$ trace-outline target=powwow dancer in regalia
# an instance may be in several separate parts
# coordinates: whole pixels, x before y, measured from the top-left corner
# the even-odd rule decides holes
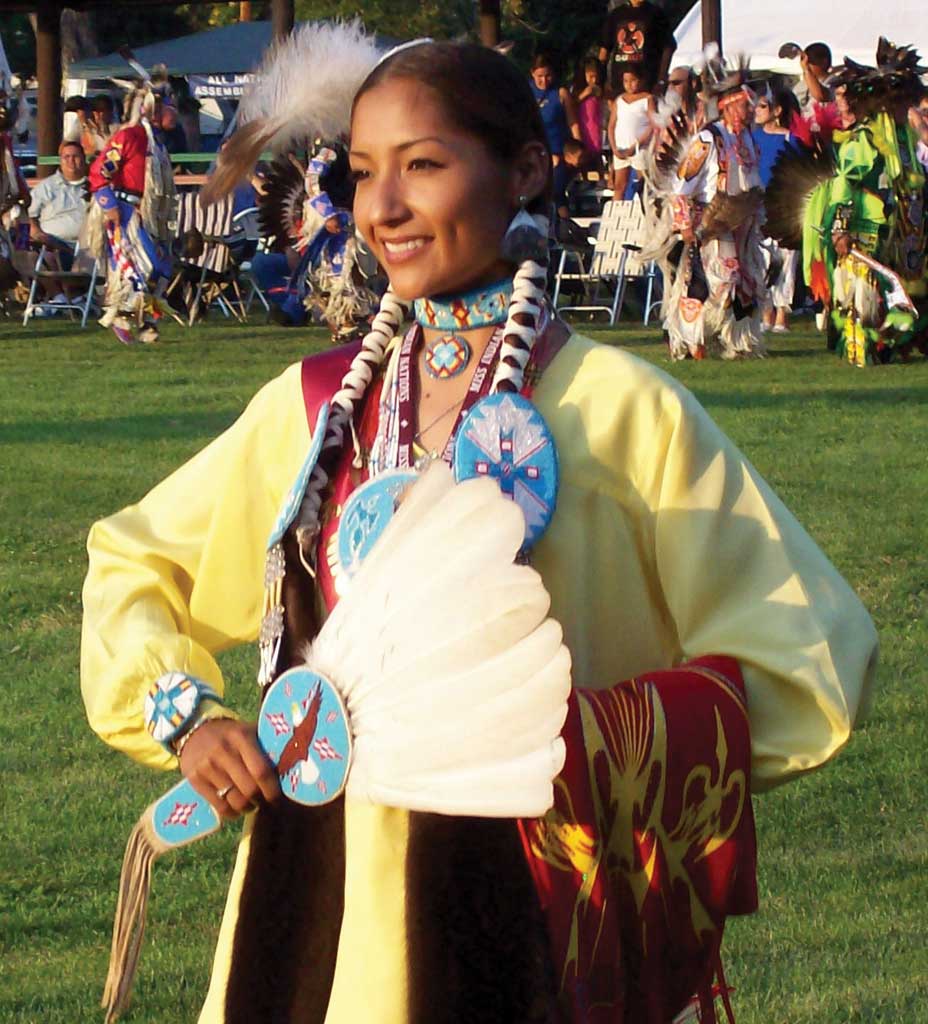
[[[377,298],[365,285],[359,269],[355,224],[350,211],[352,188],[346,149],[341,142],[320,144],[304,169],[295,156],[275,163],[266,178],[265,190],[258,200],[263,236],[287,239],[302,256],[291,277],[291,285],[303,299],[305,305],[329,326],[333,342],[344,342],[363,335],[370,317],[376,308]],[[243,119],[256,105],[253,97],[244,104]],[[258,88],[269,88],[266,79]]]
[[[918,138],[908,121],[908,112],[923,92],[918,53],[909,46],[898,47],[881,37],[873,69],[847,59],[832,80],[842,88],[857,119],[851,128],[833,133],[834,151],[783,155],[775,166],[767,196],[768,220],[779,241],[802,242],[805,278],[813,295],[830,310],[829,343],[852,364],[861,367],[906,356],[915,344],[925,350],[928,330],[928,281],[926,277],[926,252],[925,171],[917,157]]]
[[[761,312],[766,292],[760,221],[763,195],[759,173],[759,158],[749,125],[751,95],[746,85],[747,66],[743,63],[732,69],[710,56],[703,72],[703,98],[716,100],[721,118],[692,136],[681,116],[670,119],[647,170],[651,241],[644,256],[658,259],[666,271],[664,328],[667,333],[672,359],[702,358],[711,353],[726,358],[763,355]]]
[[[330,103],[318,135],[349,134],[358,228],[391,279],[364,341],[303,360],[264,388],[235,425],[140,502],[92,528],[81,677],[90,722],[105,740],[151,766],[180,769],[186,778],[142,816],[127,851],[106,998],[111,1020],[127,1002],[152,857],[244,812],[247,816],[201,1022],[639,1022],[667,1024],[692,1003],[711,1021],[725,917],[756,908],[752,787],[771,786],[827,761],[846,741],[872,672],[876,638],[867,613],[821,552],[687,391],[627,352],[571,335],[545,298],[551,161],[537,109],[518,69],[497,52],[472,45],[421,41],[382,57],[356,26],[322,25],[291,45],[312,54],[293,81],[293,110],[247,127],[223,154],[225,185],[249,171],[262,148],[286,144],[286,123]],[[262,696],[257,728],[226,707],[216,650],[258,639]]]
[[[150,344],[158,339],[157,321],[163,315],[159,300],[172,272],[169,246],[175,215],[175,189],[169,156],[152,129],[151,117],[160,99],[152,90],[146,81],[128,97],[127,123],[116,131],[91,166],[89,177],[92,200],[85,226],[86,243],[108,267],[102,326],[111,327],[121,343],[132,344],[137,340]]]

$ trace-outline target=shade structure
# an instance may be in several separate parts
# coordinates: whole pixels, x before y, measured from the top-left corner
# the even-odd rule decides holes
[[[928,21],[923,0],[892,0],[877,6],[870,0],[844,0],[838,7],[820,0],[722,0],[722,40],[724,53],[730,57],[743,53],[750,56],[752,68],[800,75],[799,59],[786,60],[776,56],[783,42],[792,41],[804,46],[819,40],[830,46],[835,63],[841,63],[846,55],[861,63],[873,64],[878,38],[881,32],[898,45],[911,44],[928,58]],[[699,63],[702,56],[702,38],[701,3],[697,3],[682,20],[675,33],[677,48],[673,60],[673,66]]]
[[[253,71],[274,37],[271,20],[237,23],[173,39],[134,48],[133,53],[137,60],[150,71],[155,65],[164,64],[171,75],[235,75]],[[100,79],[114,77],[133,77],[125,61],[117,52],[76,62],[69,66],[69,78]],[[395,40],[378,36],[378,42],[384,50],[395,44]]]

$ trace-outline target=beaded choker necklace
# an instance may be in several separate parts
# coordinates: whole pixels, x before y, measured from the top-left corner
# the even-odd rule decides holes
[[[450,299],[440,298],[417,299],[414,304],[415,318],[422,327],[431,328],[447,331],[462,331],[500,324],[506,322],[514,282],[508,278]]]

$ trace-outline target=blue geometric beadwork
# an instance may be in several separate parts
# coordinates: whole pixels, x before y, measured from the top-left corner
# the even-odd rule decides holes
[[[149,734],[172,753],[171,741],[178,737],[192,721],[201,702],[206,698],[222,704],[221,698],[205,682],[182,672],[172,671],[164,674],[151,685],[144,701],[144,718]]]
[[[460,425],[454,447],[453,466],[455,478],[458,482],[475,477],[489,476],[497,480],[503,493],[516,501],[525,516],[526,530],[522,551],[526,551],[534,545],[549,525],[555,509],[559,483],[558,459],[554,439],[542,416],[530,401],[517,393],[496,393],[483,398],[475,404]]]
[[[184,779],[161,797],[154,808],[153,817],[154,831],[162,843],[174,847],[182,846],[216,832],[221,827],[221,820],[208,801],[197,792],[188,780]]]
[[[426,344],[424,351],[424,366],[429,376],[436,379],[449,379],[455,377],[465,370],[470,360],[472,352],[470,344],[463,338],[453,334]]]
[[[285,533],[296,517],[312,472],[319,458],[329,415],[329,403],[323,403],[318,413],[309,451],[298,475],[284,501],[267,543],[268,550],[282,540]]]
[[[262,705],[258,726],[259,741],[272,762],[276,765],[282,791],[291,800],[306,805],[320,805],[334,800],[344,789],[350,765],[352,740],[347,711],[339,693],[326,678],[308,669],[299,667],[284,672],[269,689]]]
[[[397,469],[384,472],[370,480],[354,491],[345,503],[340,519],[337,538],[338,569],[349,578],[354,576],[396,512],[400,496],[416,479],[418,474],[410,470]]]

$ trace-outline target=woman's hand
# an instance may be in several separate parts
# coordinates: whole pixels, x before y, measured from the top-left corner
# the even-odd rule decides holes
[[[275,802],[281,794],[277,773],[258,743],[255,725],[232,719],[216,718],[199,727],[183,747],[180,762],[181,772],[224,819],[234,818],[262,802]]]

